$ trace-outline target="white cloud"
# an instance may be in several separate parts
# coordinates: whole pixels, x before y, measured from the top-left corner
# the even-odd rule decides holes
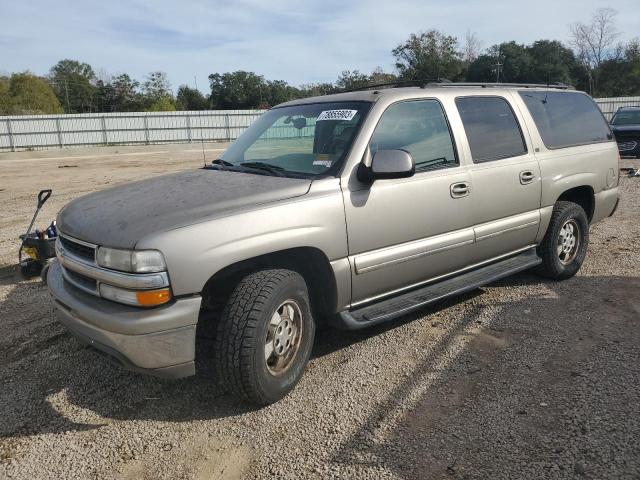
[[[467,29],[475,30],[486,47],[507,39],[527,43],[540,38],[567,39],[569,23],[579,20],[586,21],[593,10],[604,5],[595,0],[554,2],[547,0],[532,2],[461,0],[445,2],[430,0],[397,0],[393,2],[328,0],[307,2],[288,0],[191,1],[187,2],[140,0],[130,1],[114,0],[102,3],[73,0],[61,4],[42,0],[24,2],[4,0],[0,20],[0,69],[7,71],[30,70],[43,75],[59,59],[72,58],[88,62],[97,70],[102,69],[113,73],[126,72],[141,80],[147,72],[165,70],[175,88],[182,83],[192,84],[196,75],[200,89],[206,89],[208,73],[241,69],[255,71],[270,79],[283,79],[295,84],[334,80],[343,69],[357,69],[367,72],[379,65],[386,69],[393,68],[391,49],[413,32],[435,28],[462,38]],[[617,0],[615,7],[619,12],[619,26],[627,40],[640,30],[640,17],[637,13],[637,0]]]

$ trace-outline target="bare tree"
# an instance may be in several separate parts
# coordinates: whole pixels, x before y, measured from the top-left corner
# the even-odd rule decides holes
[[[469,30],[468,29],[465,36],[465,40],[462,51],[462,57],[468,68],[471,63],[477,59],[481,51],[483,46],[483,42],[478,38],[476,33]]]
[[[615,42],[620,33],[616,26],[616,17],[618,12],[610,7],[597,9],[593,15],[590,23],[586,24],[581,22],[577,22],[570,25],[571,35],[571,43],[575,50],[578,57],[588,70],[598,69],[602,63],[618,54],[619,49],[615,48]]]

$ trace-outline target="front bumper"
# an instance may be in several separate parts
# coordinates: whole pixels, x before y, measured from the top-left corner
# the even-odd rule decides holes
[[[621,157],[640,157],[640,139],[621,139],[617,141],[618,147],[619,152]]]
[[[150,309],[143,309],[120,304],[99,298],[84,292],[66,282],[63,277],[60,265],[55,260],[47,272],[47,285],[55,301],[59,320],[78,338],[97,350],[105,354],[112,360],[128,369],[161,377],[178,378],[195,374],[195,344],[196,328],[201,302],[201,297],[192,297],[179,299],[168,305]]]

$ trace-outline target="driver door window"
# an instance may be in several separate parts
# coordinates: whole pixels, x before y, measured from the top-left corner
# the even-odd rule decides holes
[[[370,148],[373,155],[377,150],[390,149],[399,149],[408,151],[412,156],[415,162],[417,172],[457,166],[458,162],[448,123],[441,105],[437,100],[419,100],[402,102],[391,105],[383,114],[370,141]]]

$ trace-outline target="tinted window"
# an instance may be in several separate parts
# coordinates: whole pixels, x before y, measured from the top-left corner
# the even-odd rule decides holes
[[[576,92],[519,91],[521,96],[531,114],[546,147],[552,149],[607,141],[610,130],[599,109],[592,99],[586,95]]]
[[[614,116],[612,120],[612,125],[633,125],[640,124],[640,109],[618,110]]]
[[[456,99],[456,104],[460,114],[469,143],[472,156],[475,163],[517,156],[526,153],[526,148],[519,125],[510,106],[505,99],[498,97],[461,97]]]
[[[416,164],[416,171],[421,171],[457,165],[457,160],[454,152],[454,148],[446,118],[441,105],[436,100],[422,100],[402,102],[392,105],[385,111],[371,139],[370,146],[372,154],[379,150],[390,149],[400,149],[407,150],[412,156]]]

